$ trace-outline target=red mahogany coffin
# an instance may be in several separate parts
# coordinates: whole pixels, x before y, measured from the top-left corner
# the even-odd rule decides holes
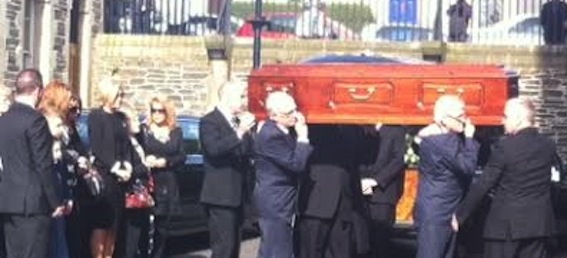
[[[518,95],[517,76],[504,70],[501,66],[489,65],[445,65],[390,63],[334,63],[310,63],[266,65],[259,69],[253,71],[249,77],[249,109],[260,119],[266,118],[265,100],[268,93],[274,91],[286,91],[294,97],[298,105],[298,110],[304,113],[309,123],[342,124],[374,124],[378,122],[389,124],[423,125],[431,122],[433,106],[437,98],[444,94],[456,94],[462,96],[466,103],[466,111],[476,125],[500,125],[506,99]]]

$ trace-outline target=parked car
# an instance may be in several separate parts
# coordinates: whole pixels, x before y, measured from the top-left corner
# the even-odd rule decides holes
[[[204,175],[202,150],[199,141],[199,118],[190,116],[178,116],[177,120],[178,126],[182,129],[183,137],[184,149],[187,155],[184,167],[177,175],[179,187],[180,202],[179,205],[167,226],[168,234],[172,236],[181,236],[201,232],[206,232],[208,229],[208,220],[204,209],[200,203],[199,200]],[[78,132],[84,144],[88,146],[89,144],[87,122],[87,112],[78,119]]]
[[[472,30],[470,34],[472,43],[481,44],[508,45],[538,45],[543,44],[543,29],[540,23],[540,19],[538,15],[530,14],[522,14],[509,19],[504,20],[487,27],[474,30]]]
[[[390,42],[403,42],[424,41],[428,41],[433,40],[434,33],[433,29],[428,28],[420,27],[416,25],[402,24],[390,24],[379,26],[376,24],[371,24],[364,27],[361,32],[361,36],[362,40],[367,41]]]

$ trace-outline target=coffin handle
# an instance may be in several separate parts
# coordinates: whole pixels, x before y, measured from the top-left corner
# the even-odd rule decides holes
[[[333,101],[329,101],[328,104],[329,108],[334,111],[336,110],[336,105]]]
[[[456,90],[457,94],[457,95],[462,96],[464,93],[464,89],[463,88],[459,88]]]
[[[371,88],[367,88],[367,94],[356,94],[357,90],[356,88],[350,88],[348,91],[352,99],[358,101],[365,101],[371,98],[371,97],[375,92],[376,91],[375,87],[369,87]]]
[[[438,94],[445,94],[446,90],[445,88],[438,88],[437,91]]]
[[[269,86],[266,86],[265,89],[266,93],[267,91],[268,93],[273,91],[274,90],[273,87]]]

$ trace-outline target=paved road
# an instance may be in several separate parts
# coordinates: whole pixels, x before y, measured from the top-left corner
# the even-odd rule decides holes
[[[185,238],[174,239],[171,243],[171,247],[168,249],[173,249],[170,258],[209,258],[211,254],[208,244],[208,239],[206,234],[202,234]],[[256,258],[259,244],[259,237],[253,235],[246,238],[241,245],[241,251],[240,258]],[[396,258],[413,258],[415,250],[414,242],[410,241],[400,240],[395,242],[396,248]]]
[[[172,252],[169,257],[172,258],[210,258],[211,253],[208,244],[208,239],[206,234],[202,234],[184,238],[173,239],[171,246]],[[409,240],[403,240],[402,239],[394,241],[396,255],[395,258],[415,258],[415,241]],[[243,242],[241,248],[241,253],[240,258],[256,258],[259,242],[259,238],[253,235],[247,237]],[[553,258],[567,258],[567,251],[553,255]]]

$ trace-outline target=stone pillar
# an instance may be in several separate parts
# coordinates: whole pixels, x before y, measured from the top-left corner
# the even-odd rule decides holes
[[[40,33],[38,40],[38,53],[37,57],[38,63],[38,69],[41,73],[45,84],[49,82],[53,79],[53,70],[52,61],[54,56],[53,49],[54,40],[53,29],[54,23],[53,10],[53,6],[51,0],[43,0],[38,2],[39,13],[41,18]]]
[[[224,83],[228,81],[229,75],[229,62],[226,60],[216,60],[212,59],[210,63],[211,72],[209,80],[207,80],[207,87],[208,91],[207,96],[207,110],[211,110],[217,105],[219,101],[219,97],[218,93],[220,88]]]
[[[80,57],[79,94],[84,106],[89,107],[91,103],[89,86],[90,84],[90,65],[92,61],[92,47],[93,37],[92,28],[93,24],[92,9],[92,1],[82,1],[80,9],[79,26],[79,41]]]

